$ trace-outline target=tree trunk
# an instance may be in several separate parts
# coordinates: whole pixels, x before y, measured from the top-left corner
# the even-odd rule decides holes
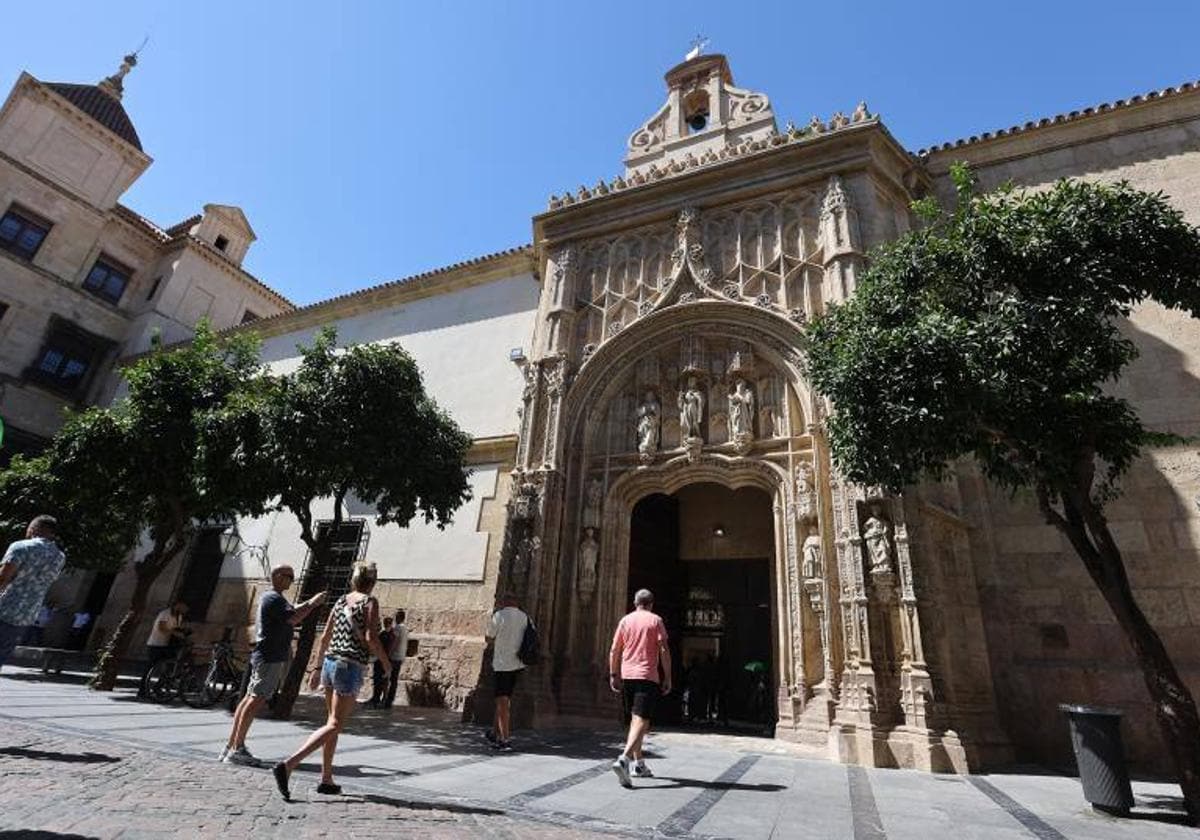
[[[1122,558],[1100,509],[1083,493],[1063,493],[1065,518],[1054,522],[1071,541],[1130,643],[1146,684],[1164,740],[1173,760],[1189,817],[1194,825],[1200,825],[1200,719],[1194,699],[1178,673],[1160,637],[1135,601]]]
[[[294,704],[302,688],[316,638],[316,630],[322,608],[309,614],[302,623],[294,652],[286,675],[272,709],[274,718],[282,720],[290,719]],[[324,570],[327,565],[329,540],[315,540],[310,548],[311,558],[303,589],[298,600],[312,597],[317,591],[310,591],[314,584],[324,580]]]
[[[93,690],[110,691],[114,688],[118,675],[119,664],[125,657],[131,645],[134,632],[144,615],[149,591],[161,570],[161,566],[148,568],[149,561],[135,566],[135,586],[129,607],[115,631],[109,638],[102,653],[97,662],[97,668],[89,684]]]

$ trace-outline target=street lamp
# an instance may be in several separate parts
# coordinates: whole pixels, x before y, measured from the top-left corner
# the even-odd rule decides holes
[[[242,541],[235,523],[230,522],[221,533],[220,538],[220,542],[222,553],[227,556],[235,554]]]
[[[249,545],[244,542],[237,528],[236,522],[232,522],[221,532],[220,541],[223,554],[228,557],[239,557],[246,555],[261,566],[264,578],[270,578],[270,571],[267,552],[267,546]]]

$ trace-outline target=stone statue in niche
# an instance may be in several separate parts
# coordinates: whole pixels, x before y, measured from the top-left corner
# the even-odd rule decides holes
[[[595,537],[596,532],[594,528],[587,527],[579,549],[579,562],[577,583],[580,594],[586,598],[590,597],[596,587],[599,544]]]
[[[795,466],[795,486],[797,515],[802,518],[812,516],[816,514],[813,479],[813,468],[807,461],[803,461]]]
[[[636,429],[638,444],[638,450],[643,461],[650,460],[658,450],[660,438],[660,417],[661,405],[653,391],[648,390],[642,403],[638,409]]]
[[[870,569],[871,573],[887,573],[892,571],[892,565],[891,536],[888,522],[884,518],[879,504],[871,504],[871,514],[864,523],[863,538],[871,565]]]
[[[692,376],[688,378],[687,388],[679,393],[677,400],[680,418],[680,431],[682,439],[702,439],[702,424],[704,401],[704,396],[698,385],[696,377]]]
[[[731,436],[735,438],[746,435],[753,436],[753,412],[754,396],[744,379],[739,378],[736,382],[734,391],[728,395]]]
[[[823,568],[821,540],[816,526],[810,526],[808,535],[802,544],[802,576],[805,581],[819,579],[823,576]]]
[[[598,477],[590,480],[586,492],[586,501],[583,518],[583,523],[586,528],[599,528],[601,524],[601,516],[603,503],[604,481]]]

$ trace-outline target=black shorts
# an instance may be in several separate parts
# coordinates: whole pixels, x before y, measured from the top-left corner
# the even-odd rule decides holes
[[[633,715],[647,719],[652,718],[660,693],[660,687],[658,683],[650,680],[623,680],[623,688],[624,702],[626,714]]]
[[[495,672],[495,684],[494,697],[511,697],[521,671],[519,669],[510,671],[499,671]]]

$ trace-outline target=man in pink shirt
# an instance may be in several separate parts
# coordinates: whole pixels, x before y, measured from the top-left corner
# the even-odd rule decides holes
[[[622,786],[632,788],[631,775],[648,777],[653,775],[644,762],[642,750],[643,741],[650,728],[654,708],[659,694],[669,694],[671,689],[671,662],[664,621],[652,611],[653,595],[648,589],[639,589],[634,598],[635,610],[621,619],[615,632],[609,657],[611,689],[615,692],[623,691],[626,710],[630,715],[630,726],[625,749],[612,766]],[[660,665],[663,677],[660,687]]]

